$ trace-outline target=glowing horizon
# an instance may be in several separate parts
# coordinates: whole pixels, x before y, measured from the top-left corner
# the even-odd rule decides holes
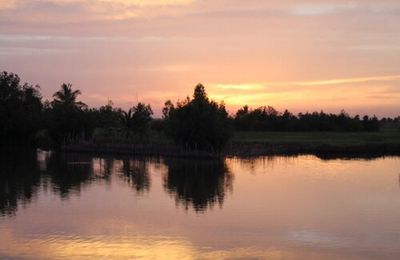
[[[116,106],[126,108],[139,101],[151,104],[159,117],[165,100],[177,101],[192,95],[193,87],[200,82],[204,84],[210,97],[219,101],[224,100],[231,113],[244,104],[253,107],[271,105],[280,110],[288,109],[294,112],[318,111],[337,112],[343,109],[352,114],[365,114],[383,116],[398,116],[400,112],[400,26],[400,3],[394,0],[373,1],[317,0],[282,1],[196,0],[31,0],[4,0],[0,5],[0,69],[19,74],[23,81],[41,85],[44,98],[50,98],[63,82],[70,82],[83,93],[82,99],[91,106],[101,106],[111,99]]]

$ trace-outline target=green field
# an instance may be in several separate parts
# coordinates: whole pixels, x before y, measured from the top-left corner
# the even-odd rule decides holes
[[[338,147],[360,146],[383,145],[396,146],[400,147],[400,130],[396,129],[386,129],[379,132],[260,132],[238,131],[234,132],[232,140],[228,143],[242,145],[263,144],[280,145],[293,144],[307,147],[312,146],[314,147],[324,145]],[[93,140],[94,144],[138,144],[173,145],[173,141],[162,132],[154,131],[150,131],[145,138],[138,136],[131,136],[128,140],[125,135],[115,132],[106,132],[95,132]]]
[[[222,153],[229,156],[255,156],[275,154],[368,154],[390,155],[400,154],[400,130],[385,130],[378,132],[235,132]],[[99,136],[97,142],[91,144],[70,146],[65,150],[74,151],[81,151],[136,154],[145,155],[151,155],[192,156],[199,156],[199,152],[191,153],[187,150],[183,150],[174,144],[172,140],[163,134],[153,131],[144,139],[140,139],[140,144],[137,138],[124,139],[124,136],[117,137],[113,135],[109,135]],[[205,156],[202,152],[200,155]]]
[[[326,145],[340,147],[374,145],[400,145],[400,130],[386,130],[378,132],[235,132],[232,143],[243,144],[296,144],[309,146],[310,145]]]

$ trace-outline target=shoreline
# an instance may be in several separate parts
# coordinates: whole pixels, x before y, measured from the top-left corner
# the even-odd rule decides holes
[[[67,152],[90,153],[128,155],[147,156],[161,156],[170,157],[193,158],[204,159],[211,158],[234,157],[246,157],[290,155],[314,155],[325,158],[336,157],[365,157],[396,156],[400,155],[400,145],[396,144],[389,144],[385,143],[379,144],[350,145],[346,146],[336,146],[325,144],[312,144],[306,145],[298,143],[230,143],[225,150],[219,153],[212,153],[200,151],[185,150],[175,145],[119,145],[107,144],[103,145],[89,144],[77,144],[62,147],[61,152]]]

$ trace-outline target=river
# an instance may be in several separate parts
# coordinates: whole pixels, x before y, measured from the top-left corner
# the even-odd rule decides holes
[[[230,259],[400,259],[400,188],[399,183],[400,157],[362,158],[320,158],[312,155],[245,158],[232,158],[209,160],[112,156],[102,156],[86,154],[65,154],[41,151],[3,152],[0,161],[0,259]]]

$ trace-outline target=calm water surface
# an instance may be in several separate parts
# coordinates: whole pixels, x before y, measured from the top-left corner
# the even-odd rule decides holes
[[[321,159],[314,156],[284,157],[262,157],[254,159],[194,160],[163,158],[142,158],[61,154],[40,152],[3,153],[0,160],[0,258],[23,259],[262,259],[369,259],[383,258],[400,259],[400,219],[399,156],[374,159]]]

